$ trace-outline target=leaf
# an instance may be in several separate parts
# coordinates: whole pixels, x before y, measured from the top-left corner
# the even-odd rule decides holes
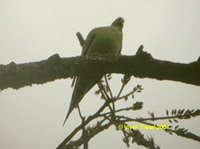
[[[127,84],[130,80],[131,79],[131,75],[125,74],[123,78],[123,84]]]
[[[153,119],[155,116],[153,112],[148,112]]]
[[[176,116],[177,109],[176,110],[175,108],[174,113]]]
[[[169,131],[169,134],[172,135],[172,132]]]
[[[135,86],[133,89],[133,91],[134,93],[137,89]]]
[[[121,80],[122,84],[124,84],[124,80],[122,78]]]
[[[175,110],[174,108],[171,112],[172,116],[173,115],[175,114]]]
[[[143,105],[143,102],[138,102],[137,100],[137,102],[133,104],[133,106],[132,110],[138,110],[142,109]]]
[[[182,109],[180,113],[181,114],[183,114],[185,110],[186,109]]]
[[[105,81],[102,79],[99,81],[102,83]]]
[[[178,125],[174,128],[176,129],[180,126]]]
[[[166,115],[169,115],[169,113],[167,109],[166,111]]]
[[[128,99],[127,95],[124,99],[126,102]]]
[[[94,94],[98,95],[100,92],[100,90],[98,90],[94,92],[96,93]]]
[[[113,77],[108,77],[108,80],[111,80],[112,78]]]
[[[190,110],[189,109],[185,111],[184,115],[186,115],[190,114]]]
[[[181,110],[180,108],[177,112],[178,115],[180,115]]]
[[[107,74],[107,77],[110,77],[111,76],[111,72],[110,74]]]
[[[194,109],[193,109],[189,112],[193,113],[194,111]]]
[[[105,96],[101,95],[101,99],[104,99],[104,97]]]
[[[132,99],[134,99],[134,94],[132,94]]]
[[[179,122],[175,119],[172,119],[177,123]]]

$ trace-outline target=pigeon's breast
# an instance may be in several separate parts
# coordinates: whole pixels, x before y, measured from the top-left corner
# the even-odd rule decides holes
[[[104,27],[106,28],[100,28],[96,30],[94,30],[94,38],[88,50],[87,55],[102,56],[116,56],[120,54],[122,46],[122,32],[114,28],[108,27]]]

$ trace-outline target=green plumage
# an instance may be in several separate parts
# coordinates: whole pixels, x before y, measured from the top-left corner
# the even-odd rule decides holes
[[[81,56],[85,57],[92,56],[102,57],[106,56],[111,56],[111,57],[115,56],[119,56],[122,48],[122,37],[123,39],[122,32],[123,27],[124,19],[120,17],[113,22],[111,26],[105,27],[101,27],[93,29],[88,35],[83,45],[83,48]],[[101,74],[91,74],[91,73],[86,76],[87,75],[81,75],[77,77],[70,105],[68,112],[63,124],[64,125],[66,121],[70,114],[73,110],[79,103],[87,92],[101,79],[103,75]]]

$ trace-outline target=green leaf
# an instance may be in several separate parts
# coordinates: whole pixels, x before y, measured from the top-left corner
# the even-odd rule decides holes
[[[94,92],[96,93],[94,94],[98,95],[100,92],[100,90],[98,90]]]
[[[174,115],[174,110],[175,112],[174,108],[171,112],[172,115]]]
[[[132,94],[132,99],[134,99],[134,94]]]
[[[177,110],[175,108],[174,113],[176,115]]]
[[[175,119],[172,119],[177,123],[179,122]]]
[[[169,113],[167,109],[166,111],[166,115],[169,115]]]
[[[179,126],[178,124],[175,128],[175,131]]]
[[[186,109],[182,109],[180,113],[181,114],[183,114],[185,110]]]
[[[124,99],[126,102],[128,99],[127,95]]]

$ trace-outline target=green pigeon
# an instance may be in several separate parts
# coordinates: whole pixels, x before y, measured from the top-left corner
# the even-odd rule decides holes
[[[122,40],[123,36],[122,31],[123,27],[124,19],[120,17],[119,17],[109,26],[96,28],[91,31],[84,42],[81,56],[86,57],[94,57],[92,56],[101,57],[108,57],[108,56],[112,57],[119,56],[121,52],[122,46]],[[97,83],[98,83],[103,76],[103,74],[99,74],[89,73],[86,75],[81,75],[76,78],[75,86],[73,92],[71,101],[69,109],[66,117],[63,124],[64,125],[70,114],[73,110],[74,108],[78,106],[79,103],[87,92]]]

